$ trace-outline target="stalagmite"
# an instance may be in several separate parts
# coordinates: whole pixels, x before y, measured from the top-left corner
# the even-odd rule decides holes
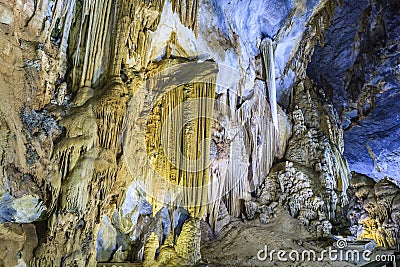
[[[285,157],[286,159],[299,164],[305,169],[309,169],[317,174],[311,175],[317,178],[317,183],[322,184],[316,195],[324,202],[324,215],[327,219],[332,220],[337,216],[337,211],[348,203],[347,194],[347,190],[349,185],[350,173],[347,163],[340,151],[340,146],[343,136],[340,132],[342,130],[333,131],[334,127],[333,124],[337,119],[337,114],[332,112],[327,105],[323,105],[322,98],[317,96],[315,87],[308,79],[295,88],[294,100],[296,105],[293,112],[294,128],[294,134],[289,142]],[[305,205],[300,203],[300,206]]]
[[[350,229],[353,235],[360,239],[374,239],[380,247],[381,246],[398,250],[400,246],[399,231],[398,232],[399,222],[399,208],[400,190],[398,186],[390,180],[386,178],[377,182],[367,176],[353,172],[351,183],[351,195],[349,208],[347,216],[351,224]]]

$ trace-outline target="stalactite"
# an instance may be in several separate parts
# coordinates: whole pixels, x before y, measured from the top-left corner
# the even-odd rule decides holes
[[[350,179],[351,175],[349,171],[350,170],[347,162],[337,147],[333,144],[331,145],[334,158],[335,161],[331,163],[335,168],[332,173],[334,173],[335,177],[335,180],[339,182],[337,182],[337,187],[334,189],[341,193],[342,205],[343,206],[347,204],[348,204],[347,190],[350,184]]]
[[[125,118],[127,98],[127,91],[119,77],[119,69],[112,63],[114,59],[120,65],[119,57],[122,49],[111,44],[110,33],[119,20],[127,19],[111,13],[118,11],[112,0],[102,0],[98,1],[84,1],[76,13],[81,15],[81,20],[75,18],[75,28],[76,34],[69,40],[78,42],[72,44],[70,50],[75,60],[73,65],[71,86],[74,92],[87,91],[90,86],[97,91],[82,101],[78,100],[65,118],[59,123],[65,127],[65,138],[57,145],[52,156],[60,163],[61,177],[61,197],[55,215],[50,222],[59,225],[55,229],[51,229],[49,237],[39,247],[34,260],[34,266],[47,266],[49,261],[58,266],[65,265],[91,266],[95,264],[95,259],[93,235],[97,230],[103,210],[108,205],[109,195],[116,180],[117,162],[116,156],[121,144],[120,140]],[[57,248],[57,252],[49,253],[48,249],[53,246]],[[64,234],[63,228],[70,228],[79,230],[69,230]],[[123,39],[123,34],[116,36]]]
[[[98,129],[97,134],[98,137],[96,142],[98,146],[110,149],[117,149],[122,144],[120,139],[122,132],[126,112],[127,100],[127,90],[125,86],[117,81],[112,81],[110,85],[106,85],[104,94],[96,102],[93,109],[96,116]]]
[[[90,87],[95,83],[99,83],[98,79],[102,73],[106,73],[107,64],[103,63],[109,61],[109,57],[107,41],[111,37],[107,35],[110,28],[110,21],[112,10],[112,0],[101,0],[97,1],[85,0],[82,4],[81,16],[79,29],[77,34],[78,36],[76,50],[74,54],[73,88],[80,88],[86,86]]]
[[[264,61],[265,67],[266,77],[266,81],[269,94],[269,101],[272,114],[272,120],[277,132],[279,132],[278,123],[276,92],[275,61],[273,42],[271,38],[266,38],[262,41],[260,49],[262,53]]]
[[[227,174],[229,163],[229,159],[222,159],[215,162],[211,162],[210,171],[210,185],[208,189],[208,194],[210,202],[208,206],[209,222],[213,229],[216,229],[216,227],[221,199],[221,197],[225,195],[225,184],[227,180]]]
[[[210,182],[209,195],[213,201],[209,205],[209,222],[215,230],[221,198],[232,216],[239,216],[242,211],[241,204],[241,200],[250,200],[250,193],[254,193],[262,183],[269,172],[274,160],[278,153],[278,147],[280,143],[280,136],[277,135],[276,129],[272,120],[271,110],[266,99],[266,91],[265,84],[261,82],[255,87],[251,98],[243,103],[238,110],[235,105],[225,105],[226,102],[234,97],[228,97],[229,91],[223,98],[216,101],[216,113],[226,115],[230,111],[233,116],[230,120],[232,124],[229,127],[231,134],[224,137],[227,133],[220,132],[215,129],[214,134],[214,139],[217,147],[217,153],[216,158],[212,160],[210,168]],[[220,130],[222,126],[216,125]],[[220,139],[223,137],[229,140]],[[283,135],[282,138],[288,138]]]
[[[209,176],[208,164],[210,152],[210,145],[207,139],[211,137],[214,103],[217,66],[214,62],[207,61],[199,63],[180,59],[166,59],[151,66],[146,83],[137,90],[128,107],[127,119],[125,120],[124,147],[124,153],[129,171],[138,184],[146,193],[145,198],[152,206],[151,212],[155,218],[168,207],[170,213],[177,208],[186,212],[187,217],[175,218],[175,211],[170,219],[173,224],[173,234],[169,234],[163,242],[162,230],[156,228],[150,236],[144,249],[145,265],[150,266],[165,266],[166,262],[185,261],[182,257],[191,256],[193,261],[197,261],[199,255],[200,235],[199,220],[207,212]],[[196,222],[196,228],[191,230],[190,236],[184,230],[180,233],[175,224],[176,219],[181,223],[191,220]],[[193,245],[196,251],[186,251],[188,242]],[[169,229],[164,230],[169,233]]]
[[[53,152],[53,158],[57,161],[62,179],[66,178],[68,174],[74,167],[78,161],[80,156],[91,149],[94,145],[95,141],[96,130],[95,126],[94,115],[91,109],[91,104],[84,107],[78,108],[69,114],[69,116],[60,121],[60,125],[66,128],[66,138],[59,143],[58,143]]]
[[[248,193],[250,188],[248,178],[248,161],[249,155],[247,154],[246,147],[245,143],[243,141],[247,136],[247,132],[243,131],[240,131],[238,136],[232,141],[230,148],[230,161],[228,167],[226,179],[224,183],[225,187],[223,191],[226,195],[224,196],[227,198],[226,203],[227,208],[230,214],[236,217],[240,214],[240,199],[246,199],[249,197]]]
[[[197,21],[197,11],[199,3],[199,1],[197,0],[172,0],[172,3],[173,11],[179,14],[182,24],[189,28],[193,30],[195,30]]]
[[[147,124],[147,133],[146,140],[148,153],[155,167],[170,184],[183,187],[183,199],[181,204],[195,217],[201,217],[204,213],[204,206],[207,200],[207,196],[208,170],[207,165],[210,146],[201,142],[210,137],[211,133],[211,124],[210,119],[213,115],[213,108],[209,101],[214,99],[215,77],[212,77],[200,83],[196,83],[186,84],[171,90],[162,96],[155,106]],[[156,195],[162,195],[161,191]]]
[[[149,60],[149,47],[151,44],[151,33],[156,30],[160,20],[162,11],[164,7],[165,0],[147,1],[136,0],[129,3],[129,7],[125,8],[126,10],[130,10],[130,25],[126,28],[130,30],[126,35],[127,41],[123,42],[119,45],[127,46],[128,50],[128,58],[135,63],[133,63],[133,67],[137,70],[142,70],[147,67]]]
[[[88,198],[88,194],[87,189],[89,180],[93,173],[94,165],[94,160],[93,155],[87,155],[87,153],[84,157],[80,158],[78,162],[75,167],[64,181],[62,185],[61,194],[61,199],[60,203],[63,210],[71,212],[76,212],[80,214],[85,211]]]
[[[70,138],[72,139],[67,139],[56,146],[55,150],[54,157],[58,162],[60,173],[62,178],[65,178],[69,173],[75,166],[81,155],[91,148],[92,144],[90,144],[92,140],[80,140],[76,138]]]
[[[95,191],[91,193],[96,195],[96,201],[105,201],[107,196],[109,195],[114,184],[116,180],[117,164],[115,156],[114,151],[107,149],[99,149],[99,151],[96,159],[94,162],[94,169],[92,177],[94,183],[99,185],[92,189]],[[97,218],[100,218],[101,214],[97,214]]]

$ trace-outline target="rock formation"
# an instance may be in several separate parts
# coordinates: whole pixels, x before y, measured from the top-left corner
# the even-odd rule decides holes
[[[351,224],[350,231],[359,238],[363,238],[374,239],[378,245],[399,250],[399,202],[400,190],[397,185],[387,178],[383,179],[376,183],[373,179],[361,174],[353,173],[352,184],[351,188],[353,195],[348,213],[348,218]]]

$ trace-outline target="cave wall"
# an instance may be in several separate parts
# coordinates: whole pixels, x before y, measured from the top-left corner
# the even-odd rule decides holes
[[[327,91],[340,115],[345,133],[345,155],[349,163],[351,170],[364,174],[378,180],[387,177],[398,180],[398,165],[399,145],[397,138],[399,131],[399,74],[398,68],[399,64],[398,52],[399,48],[399,18],[398,13],[399,1],[345,1],[342,9],[336,9],[335,20],[326,35],[324,47],[316,47],[311,63],[308,68],[308,75]]]
[[[350,198],[347,217],[351,224],[350,229],[354,237],[374,239],[381,246],[398,249],[399,241],[397,210],[397,205],[399,178],[398,165],[399,144],[397,136],[399,135],[399,74],[398,70],[399,60],[398,54],[399,48],[399,1],[362,1],[354,2],[348,1],[343,4],[343,9],[337,9],[334,22],[327,32],[324,47],[317,46],[307,70],[308,75],[320,86],[325,90],[339,114],[344,132],[344,153],[352,173],[351,185],[348,194]]]

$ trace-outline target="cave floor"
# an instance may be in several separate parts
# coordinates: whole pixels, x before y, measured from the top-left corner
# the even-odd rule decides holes
[[[357,266],[348,262],[332,262],[328,261],[316,262],[278,262],[276,253],[272,262],[269,258],[263,260],[259,260],[257,255],[259,251],[263,249],[267,246],[269,253],[273,250],[297,251],[312,250],[318,252],[331,245],[334,241],[330,240],[326,241],[319,241],[308,232],[306,227],[291,217],[287,212],[282,210],[276,214],[276,216],[269,224],[262,224],[255,220],[246,222],[239,220],[230,223],[222,229],[217,238],[211,241],[203,243],[201,249],[202,258],[205,263],[201,266],[303,266],[344,266]]]

